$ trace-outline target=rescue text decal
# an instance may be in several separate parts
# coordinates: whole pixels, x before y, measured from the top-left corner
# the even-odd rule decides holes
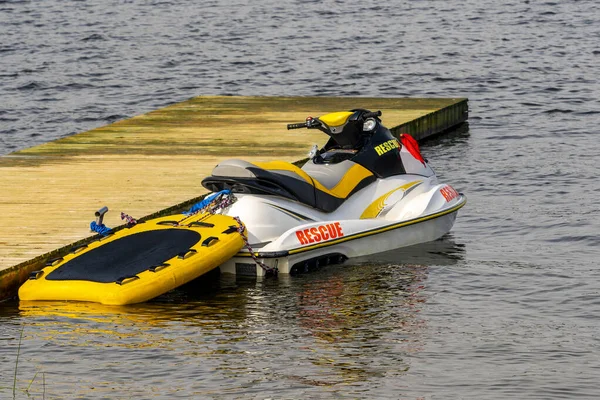
[[[312,243],[316,243],[327,240],[333,239],[344,236],[341,226],[339,222],[337,222],[328,224],[305,229],[296,231],[296,235],[300,243],[300,244],[304,245]]]
[[[400,148],[400,144],[398,140],[397,139],[393,139],[385,142],[379,145],[374,147],[375,151],[377,152],[378,156],[380,156],[394,149]]]
[[[448,185],[447,185],[440,189],[440,193],[443,195],[446,200],[446,202],[450,202],[453,199],[459,196],[459,194],[455,189]]]

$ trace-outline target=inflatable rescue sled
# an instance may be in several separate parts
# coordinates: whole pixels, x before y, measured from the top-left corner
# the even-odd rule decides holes
[[[122,305],[144,302],[182,285],[214,269],[237,253],[244,245],[244,227],[232,217],[217,214],[203,213],[189,216],[184,214],[167,216],[140,223],[100,238],[92,243],[74,248],[66,256],[48,261],[42,270],[33,272],[28,280],[19,288],[19,299],[24,300],[70,300],[95,302],[110,305]]]

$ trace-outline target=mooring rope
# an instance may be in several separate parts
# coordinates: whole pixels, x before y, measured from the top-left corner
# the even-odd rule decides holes
[[[186,217],[181,222],[193,215],[200,213],[206,212],[212,215],[219,211],[224,209],[235,203],[236,199],[234,195],[228,190],[224,190],[213,195],[196,204],[186,213]],[[277,267],[271,268],[259,260],[251,246],[245,233],[245,227],[240,218],[236,216],[233,217],[238,224],[237,229],[244,241],[245,246],[248,250],[254,262],[264,270],[266,276],[277,276],[278,271]]]
[[[272,268],[268,266],[259,260],[249,243],[248,239],[244,232],[245,228],[242,222],[239,217],[235,216],[233,217],[238,224],[238,231],[242,237],[244,241],[246,247],[255,263],[262,268],[266,276],[277,276],[278,272],[278,268],[276,267]]]

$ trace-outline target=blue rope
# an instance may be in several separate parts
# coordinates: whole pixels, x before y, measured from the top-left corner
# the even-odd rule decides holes
[[[193,205],[188,211],[183,213],[183,214],[188,215],[190,215],[204,208],[214,201],[218,196],[225,194],[229,194],[231,190],[223,190],[221,191],[206,197],[201,201]]]
[[[111,229],[107,227],[103,224],[98,224],[94,221],[93,220],[90,224],[90,229],[94,232],[98,233],[104,236],[106,236],[110,233]]]
[[[218,196],[228,194],[230,193],[230,190],[224,190],[206,197],[201,201],[192,206],[187,212],[183,214],[190,215],[206,207],[212,203]],[[103,224],[97,224],[94,220],[90,224],[91,231],[95,232],[104,236],[108,235],[111,231],[111,228],[107,227]]]

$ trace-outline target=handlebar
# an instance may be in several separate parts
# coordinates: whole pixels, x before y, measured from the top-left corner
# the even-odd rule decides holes
[[[363,114],[363,118],[365,119],[374,117],[378,117],[382,115],[382,113],[381,111],[378,111],[374,112],[370,112]]]
[[[308,127],[308,123],[306,122],[302,123],[288,124],[287,127],[288,130],[294,129],[298,129]]]
[[[288,130],[304,128],[318,128],[322,125],[318,118],[313,118],[309,117],[306,121],[301,123],[287,124],[287,128]],[[375,112],[367,112],[361,115],[362,119],[365,120],[369,118],[379,117],[383,114],[380,110]],[[356,109],[351,111],[357,111]]]
[[[287,127],[288,130],[293,129],[305,128],[312,129],[318,128],[321,126],[321,122],[317,120],[319,119],[309,117],[306,121],[302,123],[288,124]]]

